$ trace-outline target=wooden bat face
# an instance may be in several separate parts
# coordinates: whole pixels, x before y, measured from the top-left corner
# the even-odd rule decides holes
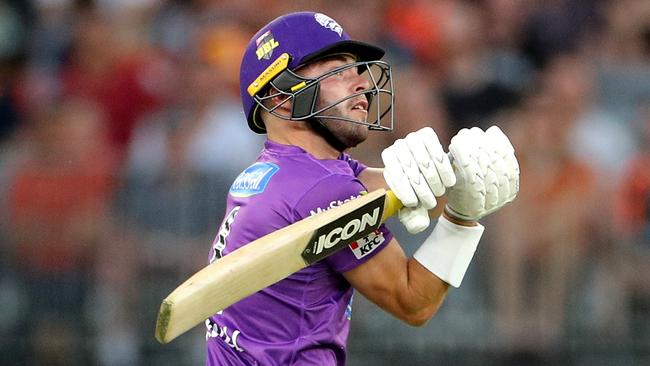
[[[238,301],[283,279],[308,265],[324,258],[364,237],[376,229],[389,217],[395,214],[403,206],[392,192],[379,189],[334,208],[309,217],[260,238],[226,255],[199,271],[178,287],[162,302],[157,321],[155,335],[157,340],[162,343],[167,343],[214,314]]]

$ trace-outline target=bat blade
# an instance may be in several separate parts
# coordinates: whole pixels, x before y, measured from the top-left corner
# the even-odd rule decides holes
[[[304,219],[260,238],[240,248],[217,260],[199,271],[179,286],[162,301],[156,325],[155,336],[160,343],[167,343],[221,310],[252,294],[265,288],[285,278],[312,263],[328,256],[340,249],[365,236],[388,218],[396,213],[402,205],[392,192],[379,189],[339,206]]]

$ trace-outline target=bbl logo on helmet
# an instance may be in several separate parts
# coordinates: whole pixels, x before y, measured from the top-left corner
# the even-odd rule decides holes
[[[257,47],[256,54],[259,61],[263,58],[267,60],[271,58],[274,49],[279,46],[279,43],[275,40],[273,35],[270,30],[264,33],[264,34],[257,38],[256,43]]]
[[[342,28],[335,20],[324,14],[320,13],[316,13],[314,16],[316,21],[322,26],[331,30],[338,34],[340,36],[342,36],[343,29]]]

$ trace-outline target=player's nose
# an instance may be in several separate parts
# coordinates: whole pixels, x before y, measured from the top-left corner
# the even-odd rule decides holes
[[[364,90],[368,90],[370,87],[370,82],[367,78],[362,75],[357,75],[356,78],[354,92],[359,92]]]

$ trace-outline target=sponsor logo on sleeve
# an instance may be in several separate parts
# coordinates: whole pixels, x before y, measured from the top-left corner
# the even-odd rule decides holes
[[[350,197],[343,200],[339,200],[331,201],[326,208],[319,207],[313,210],[310,210],[310,216],[329,210],[336,207],[360,197],[368,192],[364,191],[357,195],[351,195]]]
[[[375,230],[367,236],[349,245],[349,247],[357,259],[361,259],[374,251],[378,247],[385,242],[385,239],[382,231],[379,230]]]
[[[249,197],[264,192],[271,178],[280,168],[276,164],[264,162],[257,162],[246,169],[236,178],[230,189],[229,193],[236,197]]]

